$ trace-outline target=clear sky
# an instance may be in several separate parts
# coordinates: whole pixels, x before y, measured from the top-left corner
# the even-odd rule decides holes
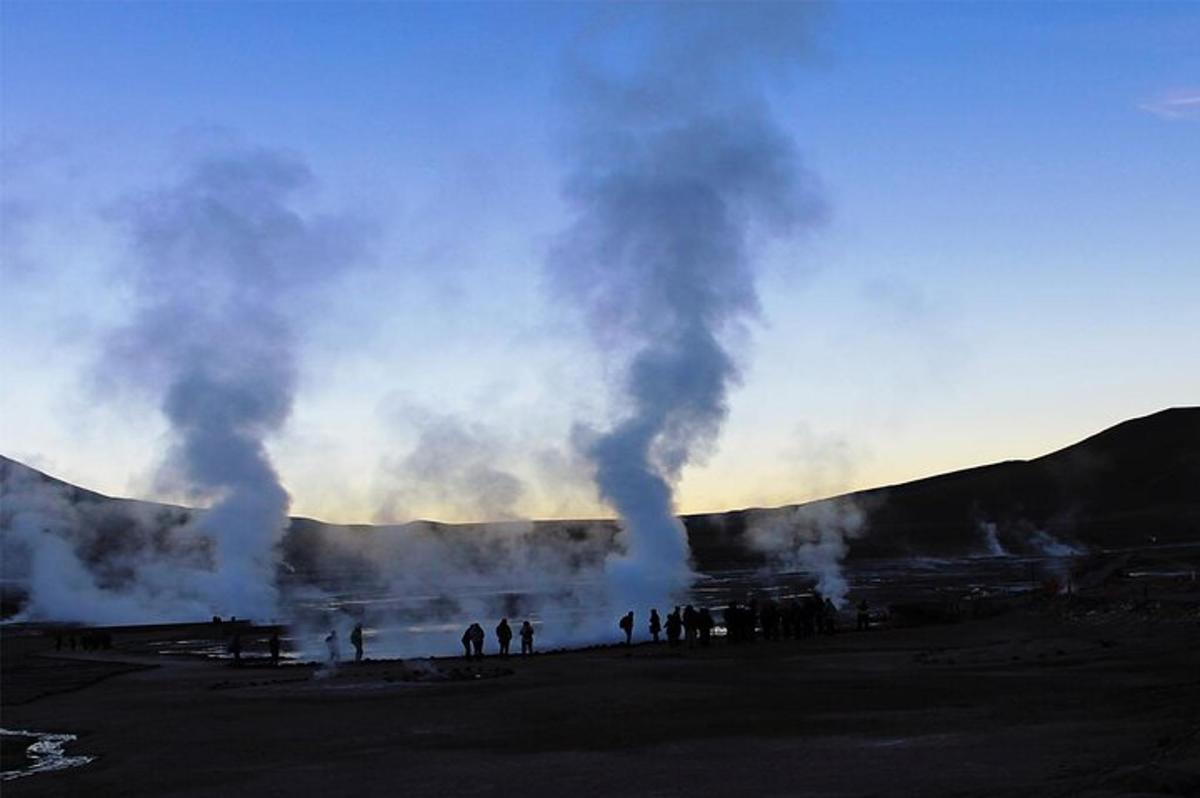
[[[168,442],[156,400],[109,385],[97,368],[103,343],[131,312],[127,246],[115,217],[129,196],[172,181],[189,155],[218,143],[240,142],[294,153],[317,177],[305,207],[353,215],[373,231],[365,256],[298,314],[302,378],[294,415],[270,446],[297,513],[348,521],[421,516],[463,521],[492,511],[459,468],[437,485],[438,457],[513,475],[524,486],[507,510],[528,517],[602,513],[569,447],[572,423],[601,420],[611,411],[612,375],[573,309],[553,300],[544,283],[547,251],[568,222],[561,191],[564,67],[582,34],[634,9],[575,4],[167,3],[4,2],[0,4],[0,158],[3,198],[0,288],[0,452],[90,488],[114,494],[169,499],[151,478]],[[1124,419],[1200,398],[1200,3],[846,3],[818,10],[808,62],[769,81],[762,90],[820,182],[829,213],[823,224],[761,253],[761,318],[735,347],[744,371],[716,448],[684,472],[677,503],[686,512],[789,502],[1053,450]]]

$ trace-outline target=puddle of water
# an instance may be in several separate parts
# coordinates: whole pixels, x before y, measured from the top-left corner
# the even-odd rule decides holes
[[[40,773],[51,772],[81,766],[94,761],[95,757],[82,755],[76,756],[67,756],[64,750],[66,744],[77,739],[76,735],[61,733],[48,733],[16,730],[0,729],[0,736],[16,738],[20,737],[34,740],[26,749],[27,766],[18,770],[0,771],[0,780],[6,781]]]

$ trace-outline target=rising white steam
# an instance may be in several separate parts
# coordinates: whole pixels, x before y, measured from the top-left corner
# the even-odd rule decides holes
[[[816,581],[816,588],[839,608],[844,606],[850,588],[843,573],[842,564],[849,549],[849,541],[863,535],[866,530],[866,512],[851,499],[831,499],[798,506],[787,513],[774,513],[752,522],[747,529],[747,537],[752,547],[766,556],[771,568],[778,570],[810,574]]]
[[[993,522],[979,522],[978,527],[983,536],[988,555],[996,557],[1005,557],[1010,556],[1004,547],[999,538],[997,525]]]
[[[1085,554],[1086,550],[1078,546],[1062,541],[1043,529],[1034,529],[1030,536],[1029,541],[1035,550],[1044,555],[1053,558],[1059,558],[1079,556]]]
[[[201,158],[177,183],[130,200],[123,209],[132,241],[132,269],[138,304],[132,323],[113,337],[106,361],[109,373],[146,387],[160,397],[160,406],[172,429],[172,446],[164,462],[164,478],[210,508],[197,521],[200,533],[213,541],[214,592],[205,597],[215,611],[254,617],[277,616],[276,545],[285,531],[290,500],[271,462],[265,446],[268,437],[280,430],[292,411],[297,375],[295,315],[297,304],[353,260],[358,244],[357,232],[342,219],[304,215],[296,208],[297,195],[312,179],[306,166],[292,157],[264,150],[244,150]]]
[[[372,651],[404,656],[458,650],[458,638],[469,623],[480,622],[489,628],[502,617],[535,622],[540,647],[612,641],[616,622],[596,610],[603,590],[601,565],[612,546],[612,523],[567,522],[543,525],[520,521],[494,524],[446,525],[422,521],[403,525],[366,528],[323,527],[309,531],[292,529],[316,568],[333,576],[307,624],[313,631],[308,637],[314,644],[321,639],[315,632],[335,626],[348,630],[357,619],[373,631]],[[292,619],[293,629],[306,625],[303,610]],[[330,595],[338,598],[336,611],[327,600]]]
[[[107,623],[148,622],[203,618],[210,608],[204,598],[215,591],[210,570],[210,542],[190,532],[187,510],[157,505],[114,501],[48,480],[36,472],[9,461],[0,461],[0,575],[8,585],[22,585],[27,596],[20,619]]]
[[[28,617],[101,622],[160,620],[203,617],[209,612],[256,618],[278,618],[277,546],[287,528],[289,499],[270,460],[265,443],[289,419],[296,389],[297,352],[295,318],[309,294],[355,258],[361,239],[359,228],[341,219],[301,213],[296,206],[299,193],[311,180],[307,167],[290,157],[262,150],[239,150],[198,159],[173,185],[126,200],[117,213],[130,235],[129,275],[136,302],[131,322],[112,336],[99,370],[106,381],[150,391],[170,425],[171,441],[159,475],[163,484],[208,508],[199,512],[159,508],[148,518],[146,506],[127,502],[112,510],[15,468],[6,476],[3,524],[31,589],[25,613]]]
[[[617,44],[602,42],[590,66],[580,68],[573,84],[569,171],[563,189],[575,218],[550,257],[549,272],[559,295],[584,309],[595,337],[620,368],[621,381],[616,421],[604,431],[581,428],[575,438],[594,466],[599,494],[621,515],[621,552],[607,561],[610,610],[665,606],[693,580],[685,531],[675,516],[673,487],[685,465],[695,461],[715,439],[727,413],[727,396],[739,373],[728,343],[758,313],[754,237],[784,234],[813,217],[817,207],[791,140],[773,120],[756,87],[764,72],[788,64],[806,43],[807,10],[798,5],[717,4],[642,8]]]

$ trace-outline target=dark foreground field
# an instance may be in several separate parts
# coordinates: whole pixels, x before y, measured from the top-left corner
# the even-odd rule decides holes
[[[253,795],[856,795],[1200,795],[1200,597],[1187,585],[1175,600],[1138,606],[1127,601],[1080,598],[1035,602],[1000,617],[949,625],[840,634],[830,638],[675,652],[663,646],[600,649],[483,662],[477,680],[465,664],[451,660],[408,666],[396,661],[346,666],[332,678],[316,678],[310,666],[232,668],[216,661],[153,656],[145,644],[171,629],[119,635],[113,652],[54,654],[52,637],[4,633],[3,727],[78,734],[66,753],[97,756],[89,766],[3,782],[4,798],[41,795]]]

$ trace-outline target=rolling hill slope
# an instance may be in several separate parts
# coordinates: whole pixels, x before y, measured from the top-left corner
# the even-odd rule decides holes
[[[1010,553],[1037,553],[1050,544],[1088,549],[1200,541],[1200,408],[1175,408],[1125,422],[1061,450],[1027,461],[1007,461],[800,505],[683,516],[697,568],[704,570],[761,562],[762,556],[750,543],[749,530],[760,524],[805,524],[821,508],[855,506],[865,519],[862,535],[851,543],[850,557],[986,555],[997,546]],[[392,542],[405,536],[426,535],[462,543],[472,556],[487,557],[487,548],[502,539],[521,539],[524,544],[568,550],[579,563],[600,559],[609,548],[617,527],[611,520],[551,521],[495,525],[423,522],[381,527],[338,525],[294,517],[282,545],[287,572],[325,582],[388,554]],[[22,558],[7,541],[17,506],[34,492],[47,512],[46,526],[70,536],[81,559],[101,569],[118,551],[170,549],[174,529],[184,526],[196,511],[169,505],[109,497],[60,481],[10,459],[0,457],[0,542],[6,542],[1,574],[10,588],[21,579]]]

